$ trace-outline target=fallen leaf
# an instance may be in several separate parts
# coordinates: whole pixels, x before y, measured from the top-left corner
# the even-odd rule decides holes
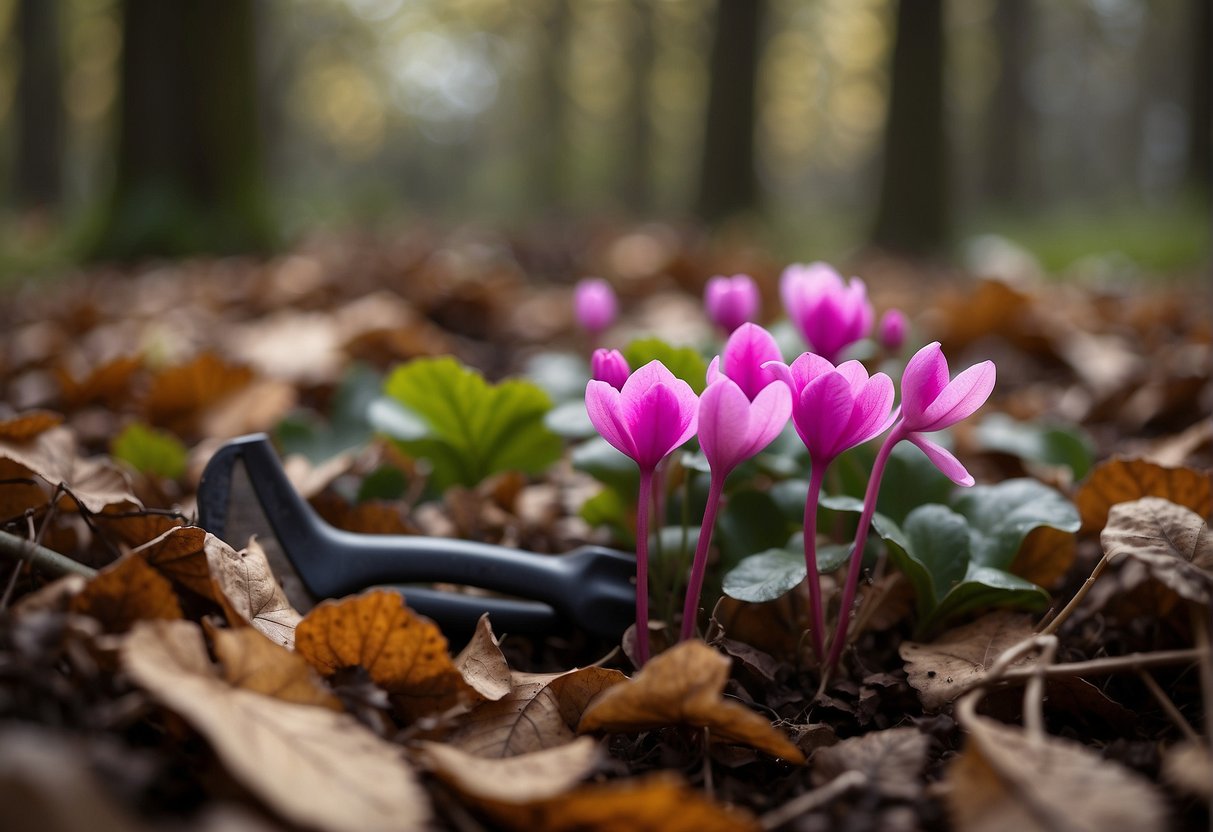
[[[930,739],[916,728],[901,727],[878,731],[843,740],[833,745],[818,750],[813,757],[813,780],[816,785],[823,785],[846,771],[859,771],[867,777],[868,788],[889,799],[913,800],[923,793],[921,774],[926,764]]]
[[[93,515],[91,522],[108,536],[130,547],[138,547],[146,544],[173,529],[183,527],[185,523],[184,518],[117,505],[108,507],[98,514]]]
[[[511,692],[498,700],[481,704],[459,718],[458,725],[446,740],[452,745],[479,757],[510,757],[566,744],[575,740],[577,725],[588,704],[602,691],[626,681],[627,677],[620,671],[595,667],[587,667],[560,674],[513,674]]]
[[[142,359],[137,356],[126,356],[113,359],[97,366],[80,378],[74,377],[64,366],[58,366],[53,370],[64,400],[70,410],[76,410],[90,404],[100,403],[115,409],[122,400],[130,397],[131,385],[134,374],[142,365]]]
[[[218,598],[231,624],[252,626],[277,643],[287,647],[294,647],[296,627],[302,618],[290,603],[274,575],[263,550],[255,540],[251,540],[245,549],[237,551],[212,534],[207,533],[204,539],[204,551]]]
[[[80,593],[72,598],[70,609],[74,612],[92,617],[101,622],[107,632],[116,633],[125,632],[137,621],[153,619],[181,619],[183,615],[180,605],[169,581],[161,575],[137,553],[131,553],[119,559],[92,578]]]
[[[1165,467],[1146,460],[1115,458],[1097,465],[1075,494],[1075,502],[1081,515],[1084,532],[1100,531],[1107,524],[1109,511],[1115,504],[1132,501],[1144,497],[1161,497],[1188,508],[1203,516],[1208,516],[1213,510],[1213,493],[1209,474],[1183,467]]]
[[[374,500],[357,503],[351,503],[339,495],[331,492],[322,492],[308,501],[321,517],[336,528],[363,534],[385,534],[389,535],[416,534],[418,530],[405,519],[401,503],[397,501]]]
[[[40,477],[52,486],[62,486],[89,512],[96,513],[111,505],[139,507],[140,503],[131,491],[126,475],[108,458],[81,458],[77,450],[75,437],[70,428],[59,426],[40,431],[27,441],[0,441],[0,459],[10,460]],[[72,501],[65,498],[64,504],[70,506]]]
[[[257,379],[215,401],[196,413],[195,422],[198,433],[205,438],[225,438],[250,433],[272,430],[296,405],[298,398],[298,391],[292,384],[276,379]]]
[[[776,600],[762,603],[748,603],[722,595],[713,612],[713,620],[729,638],[751,645],[777,658],[795,659],[804,647],[803,634],[811,625],[806,585],[802,583]]]
[[[1034,631],[1030,616],[1003,610],[990,613],[974,621],[946,632],[930,643],[903,641],[899,648],[899,654],[906,663],[907,682],[917,691],[925,709],[938,710],[983,681],[991,665],[1004,651],[1032,635]],[[1026,658],[1021,664],[1032,661]]]
[[[1166,828],[1166,812],[1158,791],[1138,775],[1076,743],[1049,736],[1033,739],[1022,731],[976,715],[963,723],[969,734],[961,754],[948,766],[946,800],[950,816],[959,832],[1133,832]]]
[[[1099,536],[1106,556],[1111,563],[1118,559],[1130,559],[1143,563],[1153,577],[1187,600],[1207,605],[1213,597],[1213,537],[1204,518],[1189,509],[1158,497],[1146,497],[1135,501],[1116,505],[1110,512],[1107,526]]]
[[[454,664],[465,681],[485,701],[500,700],[511,692],[513,685],[509,665],[492,630],[489,616],[486,612],[479,620],[472,638],[454,660]]]
[[[215,629],[211,632],[215,653],[221,664],[223,679],[233,687],[258,693],[288,702],[323,707],[338,711],[343,710],[341,703],[324,685],[313,668],[302,656],[275,643],[253,628]]]
[[[377,685],[393,695],[393,702],[408,720],[450,709],[475,693],[450,658],[445,637],[433,622],[415,614],[406,607],[401,594],[387,590],[370,590],[357,596],[322,603],[309,612],[296,629],[295,648],[326,677],[348,667],[363,667]]]
[[[535,751],[505,759],[477,756],[446,744],[428,742],[421,744],[420,753],[430,769],[442,780],[465,796],[480,802],[529,803],[557,796],[567,791],[597,768],[601,755],[598,742],[588,737],[580,737],[567,744]]]
[[[194,526],[182,526],[171,529],[136,549],[147,562],[163,575],[176,584],[212,601],[219,602],[219,594],[212,579],[205,549],[207,533],[204,529]]]
[[[729,676],[730,662],[726,657],[700,641],[686,641],[655,657],[629,682],[615,686],[600,694],[582,716],[577,732],[635,732],[675,725],[709,728],[714,739],[749,746],[797,764],[805,762],[803,753],[763,717],[737,702],[724,698],[722,693]]]
[[[1074,533],[1047,526],[1040,526],[1030,532],[1023,542],[1008,571],[1048,590],[1064,577],[1074,562],[1077,549],[1076,539]]]
[[[200,628],[189,622],[142,623],[134,627],[122,649],[123,664],[133,681],[167,707],[179,714],[207,739],[224,765],[243,786],[289,822],[325,832],[386,832],[420,828],[430,820],[429,800],[397,747],[380,739],[348,715],[323,708],[285,702],[232,686],[221,680],[207,656]]]
[[[1189,741],[1185,741],[1167,749],[1164,755],[1162,771],[1164,778],[1170,783],[1188,794],[1207,800],[1213,799],[1213,760],[1207,745]]]
[[[144,414],[151,423],[168,429],[180,436],[192,433],[201,414],[220,401],[247,386],[253,380],[253,371],[247,367],[229,364],[213,353],[205,352],[184,364],[162,370],[154,376],[142,403]]]
[[[127,475],[109,457],[74,458],[70,470],[61,483],[76,502],[91,514],[96,514],[111,506],[138,508],[143,506],[133,493]]]
[[[49,503],[50,496],[46,489],[28,468],[10,459],[0,459],[0,522],[21,517],[26,511],[43,507]]]
[[[0,442],[25,443],[35,438],[40,434],[63,423],[64,417],[60,414],[51,411],[34,409],[23,412],[10,419],[0,420]]]

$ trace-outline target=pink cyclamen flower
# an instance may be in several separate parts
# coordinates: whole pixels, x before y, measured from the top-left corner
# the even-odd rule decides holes
[[[905,342],[909,327],[908,319],[900,309],[892,308],[885,312],[878,325],[878,339],[883,349],[890,353],[898,353],[901,349]]]
[[[807,265],[793,264],[784,270],[780,283],[781,298],[789,318],[813,351],[834,363],[848,346],[868,335],[873,325],[874,311],[868,300],[865,283],[855,276],[845,285],[839,274],[827,264],[818,262]]]
[[[705,288],[705,308],[709,318],[726,333],[731,333],[743,324],[754,319],[759,311],[760,301],[758,287],[750,276],[743,274],[738,274],[731,277],[717,276],[710,279]]]
[[[698,398],[687,382],[675,377],[660,361],[654,360],[632,373],[618,390],[605,381],[594,379],[588,382],[586,392],[587,413],[596,430],[613,446],[634,460],[641,471],[637,513],[637,535],[636,641],[638,665],[646,664],[649,654],[648,621],[648,582],[647,575],[649,512],[655,468],[671,452],[690,438],[696,432],[698,416]]]
[[[709,385],[722,376],[732,379],[751,401],[772,382],[780,378],[777,371],[765,365],[781,361],[782,355],[774,338],[764,327],[751,323],[743,323],[729,337],[722,353],[712,359],[707,369],[706,380]]]
[[[591,360],[591,375],[593,379],[606,382],[616,389],[620,391],[630,374],[630,368],[625,358],[618,350],[599,348],[592,353]]]
[[[917,445],[945,475],[959,485],[968,486],[974,483],[973,478],[955,457],[937,444],[927,439],[923,434],[944,429],[968,417],[984,404],[993,390],[996,377],[996,366],[988,360],[972,366],[950,379],[947,361],[938,342],[932,342],[918,351],[908,362],[902,378],[902,398],[900,430],[905,438]]]
[[[574,312],[579,325],[592,335],[598,335],[611,326],[615,320],[618,310],[617,298],[611,284],[600,278],[586,278],[577,283],[574,292]]]

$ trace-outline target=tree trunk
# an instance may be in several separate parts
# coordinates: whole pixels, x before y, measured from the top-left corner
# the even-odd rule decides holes
[[[1202,201],[1207,204],[1213,191],[1213,103],[1213,4],[1208,0],[1192,0],[1193,46],[1192,64],[1193,68],[1190,113],[1189,177]]]
[[[623,149],[623,196],[625,205],[635,214],[643,215],[652,210],[654,198],[652,155],[652,123],[650,110],[652,98],[652,72],[656,57],[656,45],[654,29],[655,10],[652,0],[633,0],[634,27],[631,39],[631,83],[626,108],[626,134],[621,145]]]
[[[16,93],[17,128],[16,147],[15,195],[19,209],[43,210],[56,208],[61,200],[64,114],[62,99],[58,0],[20,0],[16,10],[16,26],[21,53]]]
[[[126,0],[123,10],[123,44],[119,135],[116,177],[111,204],[94,249],[97,256],[126,258],[150,255],[175,256],[198,252],[229,253],[265,249],[273,238],[267,210],[256,96],[254,0]]]
[[[709,88],[697,208],[700,216],[711,223],[758,207],[759,191],[755,163],[754,129],[761,32],[766,0],[718,0],[709,71]]]
[[[530,143],[530,166],[532,183],[541,205],[541,213],[552,216],[559,215],[568,203],[568,152],[567,95],[566,86],[569,42],[572,28],[571,0],[551,0],[544,22],[545,40],[539,62],[537,98],[535,104],[535,129],[523,132],[524,139]]]
[[[893,49],[888,110],[884,138],[884,163],[873,242],[880,247],[907,254],[920,255],[937,252],[946,246],[950,238],[950,201],[945,124],[943,70],[944,59],[943,0],[900,0],[896,15],[896,41]]]
[[[1032,6],[1023,0],[997,0],[992,20],[999,61],[997,80],[989,100],[984,127],[984,199],[996,203],[998,207],[1023,207],[1028,199],[1032,184],[1028,180],[1033,167],[1029,159],[1032,109],[1025,93],[1022,69],[1027,65],[1030,54]]]

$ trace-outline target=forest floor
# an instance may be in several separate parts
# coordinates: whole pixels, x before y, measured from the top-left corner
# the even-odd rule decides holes
[[[858,265],[878,310],[899,306],[912,317],[914,346],[938,339],[955,369],[992,358],[999,382],[980,419],[956,428],[953,447],[980,484],[1032,480],[1057,492],[1082,523],[1030,530],[1008,570],[1045,588],[1050,600],[1033,611],[980,606],[926,631],[921,600],[881,547],[861,590],[852,642],[827,685],[806,644],[804,584],[766,604],[708,598],[703,640],[668,649],[638,673],[620,648],[564,632],[545,637],[495,636],[488,620],[461,650],[391,593],[372,591],[313,607],[274,566],[273,538],[220,540],[193,525],[201,468],[226,438],[264,430],[279,438],[294,485],[330,523],[361,533],[443,534],[557,554],[588,542],[627,546],[623,531],[589,523],[581,509],[601,486],[565,458],[539,474],[498,473],[475,487],[428,488],[423,467],[352,414],[350,378],[378,378],[414,358],[450,354],[494,380],[529,370],[537,356],[589,351],[572,318],[572,280],[592,273],[612,280],[624,312],[604,341],[614,347],[642,335],[700,347],[716,338],[700,307],[703,283],[713,274],[751,273],[763,287],[765,319],[777,319],[779,264],[755,248],[713,245],[689,232],[646,229],[508,238],[479,231],[317,239],[280,258],[173,261],[133,268],[99,267],[8,291],[0,310],[0,530],[0,797],[6,830],[543,829],[1041,830],[1207,828],[1213,789],[1211,756],[1213,545],[1206,523],[1213,512],[1213,321],[1207,283],[1057,283],[1008,263],[1000,275],[977,275],[874,259]],[[34,564],[25,540],[66,558]]]

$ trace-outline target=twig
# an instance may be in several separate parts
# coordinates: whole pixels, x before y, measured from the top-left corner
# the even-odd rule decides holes
[[[1073,614],[1108,564],[1109,560],[1106,553],[1100,560],[1090,575],[1071,600],[1057,615],[1051,622],[1039,631],[1041,635],[1054,635],[1062,624]]]
[[[822,807],[848,792],[865,786],[868,782],[868,777],[860,771],[852,770],[843,773],[821,787],[797,796],[790,801],[760,817],[761,828],[767,832],[778,828],[803,815]]]
[[[96,570],[52,550],[7,532],[0,531],[0,556],[12,561],[27,561],[34,567],[56,578],[68,574],[78,574],[90,579],[96,574]]]
[[[1043,705],[1045,685],[1045,670],[1052,665],[1060,642],[1055,635],[1041,635],[1036,637],[1036,643],[1040,649],[1040,655],[1032,668],[1033,672],[1026,685],[1023,699],[1024,727],[1031,742],[1041,742],[1045,735],[1043,712]]]
[[[1201,657],[1201,651],[1198,647],[1146,653],[1135,653],[1122,656],[1108,657],[1085,661],[1052,665],[1039,670],[1033,667],[1011,668],[994,678],[992,670],[982,681],[987,685],[1003,680],[1028,679],[1039,672],[1047,678],[1107,674],[1198,661]]]
[[[1168,716],[1190,742],[1199,744],[1200,736],[1179,710],[1171,699],[1151,675],[1143,669],[1138,668],[1137,672],[1138,676]]]

